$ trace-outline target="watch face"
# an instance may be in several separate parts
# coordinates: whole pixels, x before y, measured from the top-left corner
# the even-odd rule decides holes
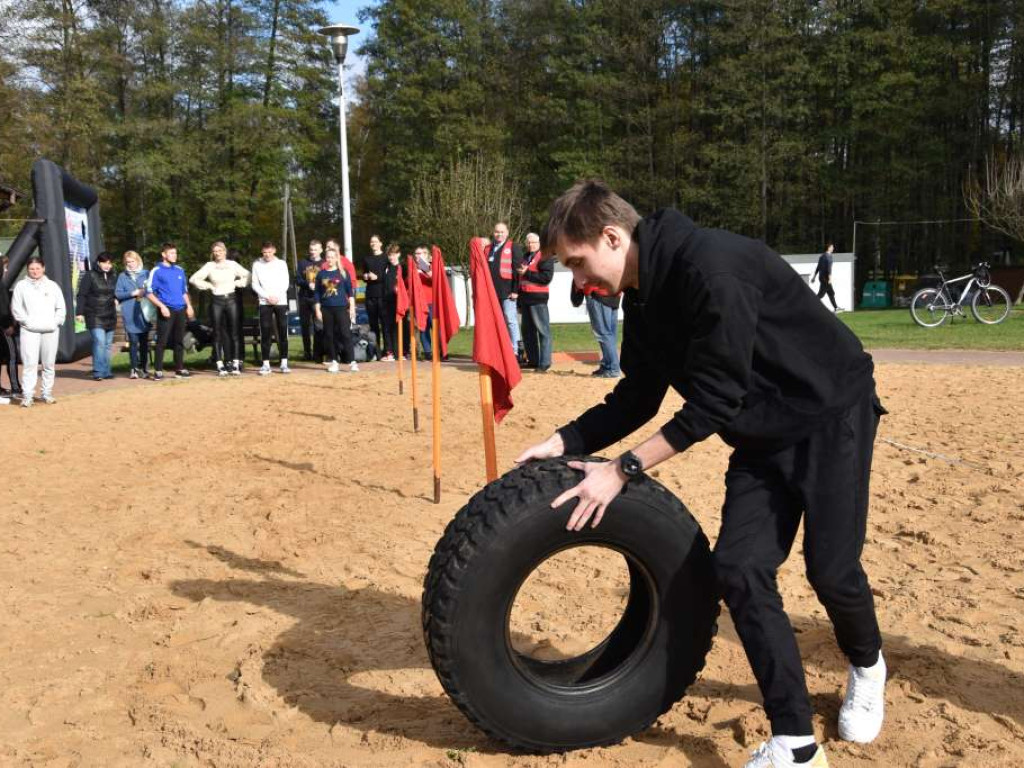
[[[622,456],[621,464],[623,471],[626,475],[631,477],[639,475],[642,470],[640,460],[634,455],[630,453]]]

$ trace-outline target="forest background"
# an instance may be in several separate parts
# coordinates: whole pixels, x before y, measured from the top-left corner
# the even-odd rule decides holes
[[[517,234],[542,225],[549,202],[579,177],[602,177],[644,212],[675,205],[699,222],[763,239],[781,253],[817,252],[832,239],[840,252],[853,247],[854,222],[949,221],[945,224],[858,225],[857,262],[903,272],[983,257],[1020,264],[1022,246],[975,221],[964,203],[964,184],[985,162],[1015,155],[1024,131],[1024,4],[1007,0],[694,0],[381,0],[362,9],[358,23],[370,33],[359,50],[365,66],[347,94],[355,256],[360,257],[372,232],[410,248],[418,241],[435,241],[454,249],[447,261],[461,261],[465,230],[489,233],[484,193],[501,189],[486,205],[508,211]],[[0,180],[28,192],[31,161],[46,156],[100,190],[107,247],[153,253],[165,238],[178,241],[188,267],[206,259],[210,242],[221,238],[252,258],[260,241],[280,238],[283,186],[291,185],[299,241],[341,234],[336,68],[317,26],[333,21],[322,4],[308,0],[0,0]],[[30,199],[8,216],[30,215]]]

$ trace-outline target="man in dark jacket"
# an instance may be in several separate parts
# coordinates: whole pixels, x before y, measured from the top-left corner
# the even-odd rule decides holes
[[[827,295],[833,307],[833,311],[837,312],[839,308],[835,297],[835,293],[831,281],[834,245],[829,242],[825,251],[820,256],[815,271],[810,280],[813,283],[816,279],[820,277],[820,287],[817,293],[817,297],[819,300]]]
[[[518,297],[518,305],[523,317],[522,331],[523,341],[528,363],[526,367],[535,370],[539,373],[546,373],[551,365],[552,344],[548,309],[549,287],[554,274],[554,259],[545,257],[540,247],[540,236],[531,232],[526,237],[527,252],[519,269],[520,287]]]
[[[323,264],[322,258],[323,246],[319,240],[310,240],[308,256],[298,261],[294,278],[303,346],[304,360],[320,362],[322,357],[322,333],[315,328],[315,308],[316,302],[315,279]]]
[[[76,303],[76,320],[84,323],[92,339],[93,380],[114,379],[110,365],[110,352],[117,320],[115,292],[116,276],[112,268],[112,255],[105,251],[97,256],[95,268],[80,274]]]
[[[725,478],[726,496],[715,556],[719,585],[762,692],[774,736],[747,762],[747,768],[823,767],[828,763],[812,732],[811,709],[797,643],[777,589],[776,571],[788,556],[802,517],[807,574],[834,626],[838,643],[850,661],[847,695],[838,718],[841,738],[867,743],[877,736],[883,720],[885,668],[872,594],[859,560],[865,535],[872,447],[881,407],[875,395],[872,361],[854,334],[826,311],[791,267],[765,244],[723,231],[703,229],[675,210],[663,210],[645,219],[601,182],[580,182],[553,204],[542,246],[573,271],[575,283],[624,293],[623,378],[606,398],[543,442],[524,451],[517,461],[596,452],[626,437],[655,416],[670,385],[684,397],[685,405],[653,436],[612,462],[569,462],[585,474],[582,482],[551,502],[555,508],[577,498],[567,528],[580,531],[590,520],[594,526],[630,479],[716,433],[734,449]]]

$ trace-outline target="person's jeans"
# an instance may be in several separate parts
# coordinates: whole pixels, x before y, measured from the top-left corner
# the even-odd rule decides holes
[[[105,378],[111,376],[110,359],[110,348],[113,342],[114,331],[101,328],[88,329],[92,340],[93,378]]]
[[[127,333],[129,341],[129,351],[132,369],[142,372],[148,371],[149,339],[148,330],[141,333]]]
[[[547,370],[551,364],[551,354],[552,348],[548,307],[547,304],[526,305],[523,309],[523,342],[529,364],[540,370]]]
[[[586,303],[592,329],[601,350],[601,356],[600,368],[617,375],[621,374],[617,346],[617,310],[603,304],[591,296],[587,296]]]
[[[518,356],[519,351],[520,333],[518,315],[517,300],[506,298],[502,303],[502,307],[511,342],[513,353]]]

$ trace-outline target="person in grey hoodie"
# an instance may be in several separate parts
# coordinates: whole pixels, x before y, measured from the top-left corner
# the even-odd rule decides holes
[[[58,331],[66,319],[66,306],[62,290],[57,284],[45,276],[45,266],[41,257],[33,256],[27,261],[27,277],[18,282],[15,288],[11,306],[13,317],[20,326],[20,346],[23,363],[23,392],[22,407],[30,407],[33,403],[37,380],[37,367],[41,362],[43,367],[41,400],[45,403],[54,403],[53,390],[55,375],[55,365],[58,343]]]

